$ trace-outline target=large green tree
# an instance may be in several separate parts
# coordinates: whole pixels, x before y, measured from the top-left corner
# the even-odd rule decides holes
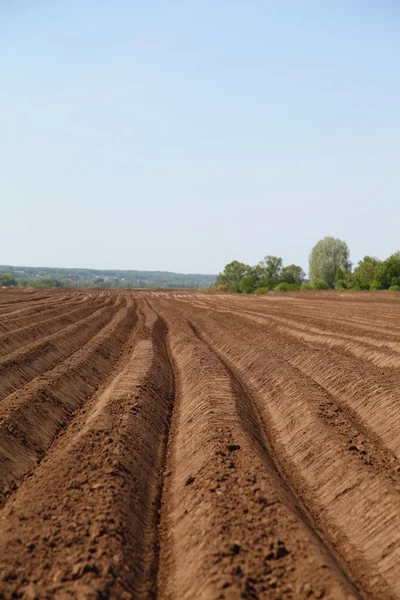
[[[380,263],[376,268],[374,279],[371,285],[371,289],[387,289],[392,286],[400,286],[400,252],[396,252],[384,261]]]
[[[283,262],[282,258],[277,256],[267,255],[259,264],[256,268],[258,270],[259,278],[259,286],[272,288],[279,283],[279,278],[282,270]]]
[[[331,289],[335,287],[335,278],[337,270],[347,271],[350,270],[349,257],[349,249],[346,242],[337,238],[329,237],[325,237],[314,246],[309,257],[309,276],[312,283],[318,280],[325,281]]]
[[[250,273],[241,278],[241,279],[239,283],[239,288],[241,292],[248,293],[253,293],[255,290],[257,286],[257,279],[254,274],[255,273]]]
[[[354,271],[353,276],[353,284],[354,286],[363,290],[369,290],[375,278],[376,271],[381,261],[375,257],[365,256],[358,264]]]
[[[250,266],[235,260],[227,264],[224,269],[222,273],[218,274],[216,281],[216,285],[228,285],[229,290],[234,292],[238,292],[242,291],[240,288],[240,283],[241,279],[247,275],[251,275],[251,268]]]
[[[286,267],[282,268],[279,278],[281,283],[296,284],[294,285],[301,286],[305,278],[305,272],[300,266],[292,264]]]

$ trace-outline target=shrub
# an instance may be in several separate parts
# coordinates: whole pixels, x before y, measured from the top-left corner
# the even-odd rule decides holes
[[[393,285],[389,287],[389,291],[400,291],[400,285]]]
[[[248,294],[254,292],[255,288],[256,288],[257,282],[255,278],[251,275],[247,275],[243,277],[242,277],[239,283],[239,288],[241,292],[248,293]]]
[[[269,292],[269,288],[267,287],[260,287],[255,289],[254,294],[259,295],[267,294]]]
[[[328,283],[325,281],[316,279],[313,284],[313,289],[316,290],[327,290],[329,287]]]
[[[299,266],[293,264],[283,268],[282,269],[279,276],[280,283],[284,283],[295,284],[300,287],[305,277],[305,274],[302,268]]]
[[[0,286],[13,286],[17,285],[17,281],[13,274],[11,273],[0,273]]]
[[[355,285],[359,286],[360,289],[365,290],[369,290],[371,285],[375,278],[377,269],[380,263],[379,259],[368,256],[365,256],[358,264],[354,272],[353,276],[353,280],[355,284],[351,289],[355,289]]]
[[[375,280],[371,283],[370,288],[370,290],[373,291],[378,291],[384,289],[382,285],[379,281],[375,281]]]
[[[297,291],[299,288],[297,284],[283,282],[274,287],[274,291],[279,292]]]
[[[229,285],[228,290],[233,293],[240,293],[241,291],[239,283],[235,281],[230,284]]]
[[[229,288],[228,284],[219,284],[217,287],[218,291],[221,292],[227,292],[228,290],[228,286]]]
[[[389,289],[393,286],[400,285],[400,253],[397,252],[379,264],[376,268],[373,281],[371,285],[371,289]]]
[[[312,285],[311,284],[303,283],[300,288],[300,290],[305,291],[310,291],[314,289]]]

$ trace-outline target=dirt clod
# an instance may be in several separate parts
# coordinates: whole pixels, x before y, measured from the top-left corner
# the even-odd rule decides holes
[[[240,553],[241,547],[239,543],[234,543],[231,548],[232,553],[236,555]]]
[[[232,452],[240,450],[241,446],[238,444],[231,444],[227,445],[228,452]]]

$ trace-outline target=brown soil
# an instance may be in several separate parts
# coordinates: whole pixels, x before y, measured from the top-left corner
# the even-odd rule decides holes
[[[261,298],[159,292],[34,290],[1,290],[0,302],[0,599],[188,599],[319,599],[400,598],[400,305],[395,294],[292,294]]]

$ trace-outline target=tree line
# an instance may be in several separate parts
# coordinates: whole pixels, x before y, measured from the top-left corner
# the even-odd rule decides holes
[[[400,291],[400,252],[395,253],[384,260],[369,256],[365,256],[354,269],[350,261],[350,253],[346,242],[337,238],[325,237],[314,246],[309,257],[309,279],[300,266],[294,264],[284,267],[282,257],[268,255],[254,267],[235,260],[225,266],[224,270],[217,276],[216,285],[220,291],[262,294],[271,291],[289,291],[317,289],[360,290],[383,290]]]
[[[41,267],[5,266],[0,266],[0,286],[43,287],[94,288],[148,288],[152,287],[171,288],[207,288],[212,286],[215,280],[215,274],[183,274],[170,272],[156,271],[114,270],[77,269]]]

